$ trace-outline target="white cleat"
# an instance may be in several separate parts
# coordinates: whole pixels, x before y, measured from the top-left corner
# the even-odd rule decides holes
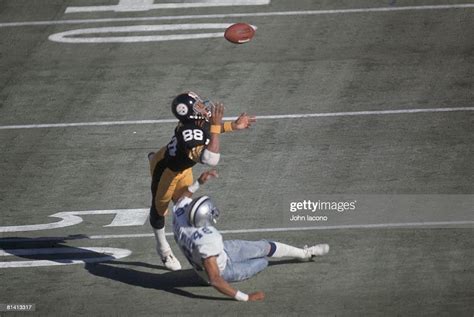
[[[181,265],[179,261],[174,255],[175,254],[171,253],[165,257],[162,257],[162,259],[164,266],[168,269],[172,271],[177,271],[182,269]]]
[[[304,247],[304,251],[308,259],[317,256],[322,256],[328,253],[329,251],[329,245],[327,244],[319,244],[317,245],[309,247],[307,246]]]

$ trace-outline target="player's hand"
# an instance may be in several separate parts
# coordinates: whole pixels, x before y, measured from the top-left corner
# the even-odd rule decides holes
[[[213,178],[217,178],[218,177],[218,173],[217,170],[213,169],[202,173],[198,179],[199,184],[201,184],[201,185],[205,183],[209,180]]]
[[[240,130],[249,128],[251,125],[252,124],[256,122],[256,117],[254,116],[250,116],[246,113],[244,111],[233,123],[233,129],[236,130]]]
[[[264,300],[265,297],[265,293],[261,291],[256,291],[258,292],[251,293],[250,292],[248,301],[260,301]]]
[[[221,103],[217,103],[212,107],[211,114],[211,120],[210,118],[211,125],[221,125],[224,112],[224,105]]]

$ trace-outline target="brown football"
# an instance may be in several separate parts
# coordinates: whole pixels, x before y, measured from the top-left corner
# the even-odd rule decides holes
[[[224,37],[229,41],[236,44],[242,44],[250,41],[253,37],[255,33],[255,29],[250,25],[246,23],[237,23],[232,25],[227,28],[224,34]]]

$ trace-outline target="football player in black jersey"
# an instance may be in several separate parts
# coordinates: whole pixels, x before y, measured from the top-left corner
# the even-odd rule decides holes
[[[192,167],[198,163],[206,164],[210,166],[216,166],[220,160],[219,137],[220,133],[249,128],[251,124],[255,122],[255,117],[243,113],[233,122],[222,122],[224,107],[221,103],[213,104],[209,101],[204,101],[198,94],[191,92],[185,92],[175,97],[171,106],[172,111],[179,121],[171,141],[157,152],[153,152],[148,155],[152,180],[151,184],[152,200],[150,211],[150,223],[153,229],[157,243],[156,249],[166,268],[174,271],[181,269],[181,265],[174,255],[165,237],[165,216],[168,211],[169,201],[175,202],[193,183]],[[196,180],[195,186],[199,186]]]

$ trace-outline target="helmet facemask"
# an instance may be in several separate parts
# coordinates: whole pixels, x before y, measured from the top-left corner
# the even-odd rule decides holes
[[[217,220],[220,214],[220,212],[218,208],[214,206],[211,210],[211,219],[213,225],[214,223],[214,226],[217,222]]]
[[[191,91],[186,93],[190,96],[196,100],[193,105],[193,115],[190,116],[190,119],[197,120],[203,120],[208,121],[211,116],[211,111],[214,106],[214,105],[211,100],[208,99],[204,100],[197,94]]]
[[[194,104],[193,107],[194,114],[189,118],[196,120],[203,120],[208,121],[211,117],[211,113],[212,107],[215,105],[209,100],[204,100],[204,101],[199,98]]]
[[[217,223],[217,219],[220,213],[219,210],[213,203],[208,196],[203,196],[195,199],[188,207],[188,219],[190,224],[194,227],[204,227],[213,226]]]

